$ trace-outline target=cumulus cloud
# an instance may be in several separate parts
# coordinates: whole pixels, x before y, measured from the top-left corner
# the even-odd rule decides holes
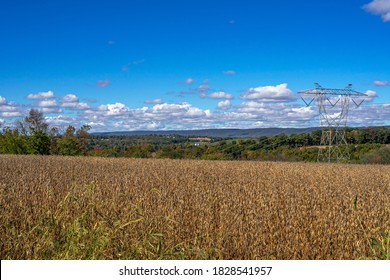
[[[35,94],[31,94],[27,95],[27,99],[37,100],[42,99],[48,99],[55,98],[54,92],[50,90],[46,92],[40,92]]]
[[[363,9],[366,11],[375,15],[379,15],[381,16],[383,21],[385,22],[390,21],[390,0],[373,0],[373,1],[363,6]]]
[[[67,103],[61,103],[61,107],[69,109],[78,110],[86,110],[90,108],[90,107],[87,103],[81,102],[71,102]]]
[[[191,118],[197,117],[201,117],[206,115],[205,111],[202,110],[196,107],[194,107],[190,104],[186,102],[182,102],[184,103],[172,104],[167,103],[159,104],[158,104],[152,107],[152,109],[147,111],[147,115],[151,116],[166,117],[193,117]]]
[[[210,94],[201,93],[200,96],[202,98],[220,99],[234,99],[234,96],[231,94],[227,93],[223,91],[217,91],[219,92],[214,92]]]
[[[195,88],[195,92],[196,91],[201,94],[201,93],[205,93],[210,91],[212,90],[209,85],[209,81],[207,79],[203,81],[199,86]]]
[[[373,82],[375,86],[380,86],[378,87],[385,86],[389,86],[389,82],[385,80],[376,80]]]
[[[313,122],[318,113],[315,107],[304,107],[298,104],[292,103],[273,103],[267,102],[247,101],[235,106],[235,112],[241,114],[245,115],[253,121],[261,122],[266,127],[287,127],[316,126],[319,124]],[[252,126],[253,122],[249,125]]]
[[[155,99],[153,100],[145,100],[144,103],[147,104],[160,104],[164,103],[163,99]]]
[[[224,101],[220,101],[218,104],[218,109],[223,110],[227,110],[231,108],[231,105],[230,100],[226,100]]]
[[[103,130],[108,127],[120,130],[126,130],[149,129],[153,127],[161,129],[183,129],[191,127],[202,126],[210,120],[213,115],[210,110],[204,110],[193,106],[186,102],[173,104],[169,103],[156,104],[150,108],[146,107],[136,108],[130,108],[121,103],[101,105],[95,108],[92,108],[79,113],[79,115],[86,123],[104,123],[104,126],[100,126],[98,129]]]
[[[141,107],[131,108],[121,103],[106,104],[80,111],[77,116],[74,121],[79,125],[87,123],[91,125],[94,131],[127,130],[174,129],[230,128],[280,127],[306,127],[319,125],[319,115],[317,106],[304,106],[300,104],[289,102],[261,102],[254,100],[249,100],[233,106],[228,99],[218,103],[218,110],[212,112],[208,109],[201,108],[194,106],[188,102],[155,104],[151,107]],[[364,103],[358,108],[351,106],[349,113],[349,125],[384,125],[390,118],[390,104],[376,104]],[[53,123],[66,121],[64,117],[57,119],[51,119]],[[372,97],[375,93],[369,93]]]
[[[61,97],[60,100],[63,103],[72,103],[79,102],[79,100],[77,96],[73,94],[68,94],[66,95]]]
[[[10,103],[4,103],[0,104],[0,112],[17,112],[17,111],[19,112],[21,108],[20,106],[12,102],[8,102]]]
[[[56,100],[44,100],[39,102],[38,101],[37,106],[42,107],[56,107],[57,105]]]
[[[6,99],[4,97],[0,96],[0,106],[2,104],[6,104]]]
[[[111,82],[110,80],[99,80],[96,82],[96,86],[99,87],[100,87],[104,88],[108,86]]]
[[[12,118],[17,117],[21,117],[22,115],[22,113],[20,112],[2,112],[2,116],[5,117]]]
[[[184,80],[179,82],[179,83],[183,83],[189,85],[193,84],[194,83],[194,79],[190,77],[188,78],[187,78]]]
[[[370,102],[378,96],[377,93],[377,92],[370,90],[368,90],[364,93],[368,96],[366,98],[365,96],[365,101]]]
[[[293,107],[289,108],[287,113],[286,116],[292,120],[301,120],[301,121],[305,120],[305,121],[313,119],[316,115],[318,115],[317,111],[315,108],[306,106],[307,107]]]
[[[163,125],[159,122],[151,122],[146,124],[146,128],[149,130],[153,130],[163,128]]]
[[[93,106],[81,102],[75,94],[68,94],[57,99],[49,99],[37,100],[35,104],[19,104],[6,100],[4,96],[0,98],[0,119],[11,121],[26,115],[31,108],[37,108],[47,115],[46,119],[49,124],[64,127],[70,124],[78,127],[84,124],[88,124],[92,126],[93,131],[132,130],[148,130],[226,128],[284,127],[306,127],[319,125],[319,114],[317,106],[304,106],[291,101],[287,86],[272,86],[249,89],[241,95],[247,94],[239,104],[232,104],[227,92],[219,91],[208,94],[206,98],[213,98],[218,100],[217,107],[213,111],[205,107],[197,107],[187,102],[177,103],[166,103],[161,99],[145,100],[145,103],[152,106],[131,107],[121,102]],[[364,102],[358,109],[354,106],[350,106],[348,125],[352,126],[373,125],[390,125],[390,104],[376,104],[368,102]],[[374,90],[366,91],[367,97],[361,97],[368,101],[372,101],[378,95]],[[75,114],[64,109],[77,110]]]
[[[266,86],[253,88],[249,88],[248,90],[240,95],[240,99],[255,100],[265,102],[286,102],[295,101],[296,97],[291,90],[287,88],[287,83],[283,83],[275,86]]]
[[[234,75],[237,73],[233,70],[227,70],[222,72],[226,75]]]
[[[41,111],[44,113],[50,114],[57,113],[61,113],[62,111],[62,109],[58,107],[45,107],[41,108]]]
[[[118,116],[123,115],[129,112],[130,110],[128,107],[121,103],[117,102],[113,104],[101,105],[97,107],[98,111],[104,112],[108,115],[106,116]]]
[[[79,98],[76,95],[72,94],[68,94],[60,98],[60,102],[61,102],[60,106],[63,108],[65,108],[75,110],[86,110],[90,108],[90,107],[87,103],[81,102],[79,102]]]
[[[34,107],[39,107],[39,110],[44,113],[50,114],[54,113],[58,113],[62,112],[61,108],[58,106],[56,100],[51,99],[49,100],[43,100],[36,103]]]
[[[200,93],[203,93],[209,91],[210,89],[209,85],[205,84],[203,84],[199,86],[195,89]]]
[[[372,104],[360,106],[359,108],[356,108],[349,113],[348,124],[351,126],[375,126],[389,125],[390,113],[390,103],[383,104]]]

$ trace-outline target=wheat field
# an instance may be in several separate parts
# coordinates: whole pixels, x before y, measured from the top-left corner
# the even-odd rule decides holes
[[[390,166],[263,162],[104,158],[0,155],[0,259],[289,259],[390,259]]]

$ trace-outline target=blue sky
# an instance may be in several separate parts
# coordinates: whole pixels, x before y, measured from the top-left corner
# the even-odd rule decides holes
[[[172,1],[143,0],[133,1],[40,1],[3,0],[0,11],[0,122],[5,126],[24,116],[32,108],[42,110],[50,124],[58,126],[91,124],[93,131],[164,129],[287,127],[318,126],[317,107],[306,107],[297,94],[298,91],[314,87],[313,83],[318,82],[325,87],[337,88],[352,83],[354,89],[369,95],[361,107],[350,109],[350,125],[390,125],[390,0],[337,0],[297,1],[280,0],[270,1],[257,0],[225,1]]]

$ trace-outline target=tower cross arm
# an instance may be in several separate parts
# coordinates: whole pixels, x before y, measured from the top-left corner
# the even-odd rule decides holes
[[[356,91],[349,88],[342,89],[322,88],[313,88],[315,89],[311,89],[300,91],[299,90],[298,94],[305,94],[324,95],[339,95],[358,96],[367,96],[367,94],[361,93]]]

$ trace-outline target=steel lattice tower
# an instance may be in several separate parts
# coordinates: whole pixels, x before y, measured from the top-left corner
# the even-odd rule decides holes
[[[351,84],[342,89],[338,89],[324,88],[316,82],[316,88],[302,91],[299,92],[302,99],[308,107],[314,100],[318,107],[320,119],[320,127],[322,127],[322,132],[319,150],[317,160],[319,162],[345,162],[350,159],[350,155],[345,131],[347,123],[349,109],[351,99],[357,108],[362,104],[364,96],[368,95],[353,90]],[[306,102],[305,98],[310,97],[310,102]],[[354,101],[360,98],[363,99],[358,102]]]

